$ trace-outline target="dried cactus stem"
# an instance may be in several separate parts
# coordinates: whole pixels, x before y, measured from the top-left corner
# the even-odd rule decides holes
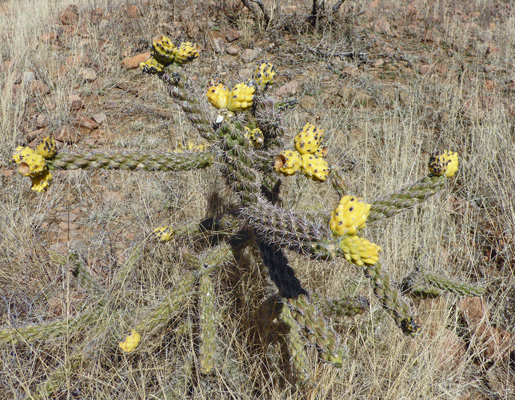
[[[373,202],[371,208],[367,223],[390,217],[395,214],[410,208],[426,200],[437,193],[445,187],[447,179],[445,176],[439,176],[429,175],[410,185],[404,188],[399,191],[379,199]]]
[[[200,372],[203,374],[207,374],[211,372],[215,365],[216,343],[216,316],[214,290],[213,283],[211,277],[208,273],[203,272],[200,277],[200,282],[199,286],[200,292],[199,306],[200,312]]]
[[[137,151],[129,152],[115,152],[105,153],[99,152],[89,153],[69,152],[61,151],[54,158],[46,160],[49,170],[100,169],[131,170],[162,171],[183,171],[206,168],[212,165],[214,161],[213,155],[208,152],[182,153],[153,153]]]

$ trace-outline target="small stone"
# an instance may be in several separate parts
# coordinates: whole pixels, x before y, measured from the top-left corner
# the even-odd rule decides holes
[[[386,19],[382,18],[378,20],[377,20],[374,25],[374,29],[377,33],[389,35],[392,33],[391,28],[389,23]]]
[[[81,109],[83,104],[82,105],[82,101],[79,95],[75,94],[71,94],[68,98],[68,101],[70,105],[70,109],[76,111]]]
[[[56,130],[53,135],[54,139],[60,142],[66,143],[69,144],[73,144],[78,143],[80,139],[80,135],[78,131],[74,128],[68,125],[63,125]]]
[[[61,13],[60,17],[60,21],[62,25],[73,25],[77,23],[79,18],[78,10],[77,6],[72,4],[65,8],[63,12]]]
[[[316,104],[315,100],[313,96],[308,96],[306,95],[301,97],[299,103],[301,108],[305,110],[312,110],[314,109]]]
[[[285,96],[294,95],[297,93],[299,84],[297,80],[292,80],[279,88],[279,89],[276,90],[275,94],[279,96]]]
[[[46,114],[40,113],[42,114],[38,114],[36,118],[36,128],[38,129],[47,127],[49,122],[48,121],[48,117]]]
[[[40,80],[34,80],[30,85],[30,92],[34,94],[41,95],[45,95],[49,93],[50,93],[50,89],[48,85],[44,82]]]
[[[222,53],[223,51],[223,40],[224,39],[215,37],[215,38],[212,39],[212,46],[213,50],[217,53]]]
[[[227,54],[232,55],[234,56],[239,54],[241,50],[240,46],[236,45],[237,44],[233,44],[228,46],[227,47],[225,50]]]
[[[254,61],[257,57],[258,58],[261,53],[261,49],[260,48],[256,48],[254,49],[248,49],[244,50],[241,56],[242,60],[247,63],[250,62]]]
[[[97,113],[93,115],[92,114],[92,118],[96,123],[101,124],[107,119],[107,118],[106,114],[101,112],[102,113]]]
[[[234,29],[230,29],[226,34],[225,36],[226,40],[230,43],[237,40],[241,37],[241,33],[238,31]]]
[[[94,69],[90,68],[82,68],[79,73],[82,79],[87,82],[91,82],[95,80],[97,77],[97,75]]]
[[[127,15],[129,18],[134,19],[138,18],[141,16],[141,12],[138,6],[134,5],[128,5],[126,9]]]
[[[132,69],[139,68],[140,61],[141,62],[143,62],[149,59],[151,55],[150,52],[145,52],[147,53],[142,53],[131,57],[127,57],[122,60],[122,66],[123,66],[128,69]]]
[[[89,132],[93,130],[98,128],[98,123],[93,120],[92,118],[84,117],[79,117],[74,121],[73,126],[81,130],[89,131]]]
[[[374,65],[374,68],[379,68],[385,64],[383,63],[385,63],[383,59],[379,59],[375,61],[373,65]]]
[[[496,86],[494,81],[490,80],[485,80],[484,84],[485,90],[490,91],[494,91]]]
[[[42,33],[39,37],[42,42],[47,43],[52,43],[57,41],[58,37],[57,33],[53,32],[45,32],[47,33]]]

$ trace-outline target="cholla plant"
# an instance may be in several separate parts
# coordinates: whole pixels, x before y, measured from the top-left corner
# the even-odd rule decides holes
[[[280,116],[292,103],[276,103],[266,94],[277,73],[271,63],[262,60],[251,79],[237,84],[231,90],[220,82],[209,82],[206,99],[220,111],[216,121],[211,121],[207,109],[194,94],[193,86],[183,66],[199,56],[197,45],[183,42],[178,48],[165,35],[153,38],[151,58],[140,65],[143,72],[155,76],[165,83],[170,96],[176,100],[197,132],[208,143],[208,147],[166,153],[136,152],[57,152],[53,138],[44,139],[35,150],[19,146],[13,157],[20,173],[32,179],[32,189],[39,192],[49,189],[53,170],[86,169],[120,169],[136,171],[184,171],[211,167],[218,169],[238,199],[238,204],[220,216],[178,227],[162,226],[156,228],[153,234],[163,244],[184,235],[210,234],[217,239],[200,254],[184,256],[191,270],[167,296],[151,308],[126,312],[124,318],[139,314],[143,316],[133,321],[131,333],[119,343],[118,350],[129,354],[145,346],[145,339],[181,314],[184,304],[192,292],[197,292],[199,315],[196,333],[199,349],[199,372],[209,374],[216,366],[218,318],[214,276],[235,265],[241,270],[265,266],[276,290],[262,305],[269,309],[268,324],[282,327],[277,338],[286,344],[296,377],[301,382],[309,381],[310,373],[306,343],[316,348],[321,359],[338,367],[344,362],[344,348],[309,294],[289,264],[285,249],[290,249],[304,256],[319,260],[343,259],[357,266],[370,280],[375,294],[386,311],[405,334],[414,336],[421,326],[397,287],[391,283],[379,260],[381,247],[360,236],[365,225],[413,207],[442,190],[458,169],[458,155],[450,151],[435,154],[431,159],[428,175],[394,193],[368,203],[355,195],[344,193],[341,177],[326,161],[327,147],[322,145],[324,130],[308,122],[295,137],[293,146],[284,143],[285,132]],[[71,321],[58,321],[0,331],[0,340],[11,343],[40,341],[61,336],[70,330],[88,332],[86,341],[78,347],[67,362],[38,387],[37,393],[43,396],[52,394],[59,388],[64,376],[86,360],[100,343],[108,342],[109,327],[97,325],[100,316],[113,312],[112,290],[105,290],[97,285],[79,258],[73,258],[74,272],[81,285],[96,293],[94,306]],[[325,214],[313,214],[282,208],[279,195],[281,179],[299,173],[321,185],[329,181],[341,195],[339,205]],[[482,295],[482,290],[469,285],[459,284],[438,276],[417,271],[403,282],[404,293],[420,296],[438,296],[445,290],[464,295]],[[318,299],[320,308],[334,316],[351,315],[364,312],[368,301],[352,299]],[[134,251],[130,259],[114,278],[114,286],[122,288],[131,272],[139,251]],[[124,313],[115,309],[115,315]]]

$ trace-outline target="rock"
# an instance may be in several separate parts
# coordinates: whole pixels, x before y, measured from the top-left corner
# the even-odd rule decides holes
[[[91,82],[95,80],[97,77],[97,75],[94,69],[90,68],[81,68],[81,69],[79,72],[80,75],[83,80],[87,82]]]
[[[76,128],[90,132],[91,131],[98,128],[98,123],[93,120],[92,118],[84,117],[79,117],[74,121],[73,126]]]
[[[299,84],[297,80],[293,80],[278,88],[275,92],[276,95],[281,96],[289,96],[294,95],[297,93]]]
[[[79,54],[75,55],[74,55],[67,57],[65,63],[68,67],[72,67],[80,65],[83,61],[83,56]]]
[[[91,13],[90,22],[95,25],[100,23],[104,14],[103,10],[100,8],[95,8]]]
[[[217,53],[222,53],[223,51],[224,46],[223,39],[221,38],[216,38],[216,37],[212,39],[212,46],[213,50]]]
[[[127,15],[129,18],[134,19],[138,18],[141,16],[141,12],[138,6],[134,5],[128,5],[126,9]]]
[[[227,54],[235,56],[236,55],[238,55],[241,51],[241,50],[240,46],[236,45],[237,44],[233,44],[228,46],[227,47],[225,50]]]
[[[69,222],[65,221],[67,222],[62,222],[58,225],[61,230],[66,232],[67,231],[72,231],[76,230],[80,228],[80,225],[76,223]]]
[[[57,33],[53,32],[45,32],[47,33],[42,33],[39,37],[42,42],[47,43],[52,43],[57,41],[58,37]]]
[[[379,68],[385,64],[383,63],[385,63],[383,59],[379,59],[375,61],[373,65],[374,65],[374,68]]]
[[[67,6],[61,14],[59,18],[62,25],[74,25],[78,22],[79,16],[78,12],[78,8],[77,6],[72,4],[72,5]]]
[[[459,313],[465,320],[470,328],[477,329],[489,321],[489,313],[487,301],[480,297],[469,297],[461,300],[458,305]]]
[[[82,101],[79,95],[75,94],[71,94],[68,98],[68,101],[70,105],[70,109],[76,111],[81,109],[83,104],[82,105]]]
[[[315,108],[316,102],[314,98],[315,97],[305,95],[300,98],[299,104],[302,109],[307,110],[312,110]]]
[[[485,90],[490,91],[494,91],[496,86],[494,81],[490,80],[485,80],[484,85]]]
[[[149,59],[151,55],[150,52],[146,52],[131,57],[127,57],[122,60],[122,66],[123,66],[128,69],[134,69],[139,67],[140,62],[143,62]]]
[[[392,31],[389,23],[386,19],[382,18],[381,18],[374,23],[374,30],[378,33],[382,34],[391,35]]]
[[[225,36],[226,40],[230,43],[237,40],[241,37],[241,33],[238,31],[234,29],[230,29],[226,34]]]
[[[78,131],[74,128],[68,125],[63,125],[56,130],[53,135],[54,139],[60,142],[66,143],[69,144],[73,144],[78,143],[80,139],[80,135]]]
[[[35,73],[31,71],[24,71],[21,78],[21,83],[28,85],[34,81],[35,79]]]
[[[261,53],[261,49],[260,48],[257,48],[253,49],[248,49],[244,50],[241,56],[242,60],[247,63],[254,61],[257,57],[258,58]]]
[[[42,114],[38,114],[36,118],[36,128],[38,129],[47,127],[49,123],[48,121],[48,117],[46,114],[40,113]]]
[[[93,115],[92,114],[92,118],[96,123],[101,124],[107,119],[107,118],[106,114],[101,112],[102,113],[97,113]]]
[[[50,93],[50,89],[48,85],[44,82],[40,80],[35,80],[31,82],[30,87],[30,91],[32,94],[41,95],[45,95],[49,93]]]

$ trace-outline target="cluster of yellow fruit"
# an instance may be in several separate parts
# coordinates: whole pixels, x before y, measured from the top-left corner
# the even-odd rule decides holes
[[[135,330],[131,330],[131,334],[127,336],[127,337],[124,342],[119,342],[119,346],[122,350],[123,351],[127,353],[134,351],[136,349],[140,342],[141,338],[140,334],[136,331]]]
[[[458,157],[458,153],[447,150],[441,153],[436,153],[432,155],[429,161],[429,170],[431,174],[438,176],[444,175],[448,178],[452,177],[457,172],[459,163]]]
[[[164,243],[170,241],[172,238],[174,233],[173,229],[169,226],[161,226],[156,228],[153,232],[154,235],[157,240]]]
[[[276,74],[273,64],[266,60],[262,60],[255,70],[254,75],[254,80],[260,88],[266,88],[273,83],[275,78]]]
[[[264,137],[263,133],[260,128],[256,127],[257,128],[251,128],[245,125],[244,130],[244,135],[252,144],[254,148],[260,148],[263,146],[264,142]]]
[[[358,231],[364,228],[370,211],[371,205],[366,203],[361,199],[355,196],[347,195],[342,197],[338,205],[331,213],[330,224],[330,228],[334,235],[339,236],[344,236],[340,243],[340,248],[347,260],[361,266],[365,264],[374,265],[379,259],[380,246],[376,245],[357,235]]]
[[[252,106],[255,90],[256,90],[254,81],[248,80],[244,83],[239,83],[230,91],[223,83],[213,82],[208,88],[207,93],[207,97],[210,103],[215,107],[219,109],[226,109],[233,112],[247,109]]]
[[[151,57],[146,62],[141,62],[139,66],[144,72],[152,74],[160,73],[169,65],[173,63],[178,64],[184,64],[193,60],[199,56],[199,52],[198,45],[187,42],[183,42],[178,48],[172,43],[170,39],[163,35],[153,38]]]
[[[32,181],[32,190],[39,192],[43,192],[47,190],[53,177],[46,164],[46,159],[54,156],[57,152],[55,140],[50,137],[46,137],[39,142],[34,150],[28,147],[17,147],[13,155],[12,159],[18,166],[18,171],[24,176],[30,177]]]
[[[316,127],[311,123],[307,123],[301,132],[294,137],[295,150],[291,149],[284,151],[275,158],[275,169],[285,175],[292,175],[301,170],[308,177],[316,181],[326,181],[330,173],[330,168],[326,160],[323,158],[327,152],[327,147],[321,145],[324,134],[324,130]]]

